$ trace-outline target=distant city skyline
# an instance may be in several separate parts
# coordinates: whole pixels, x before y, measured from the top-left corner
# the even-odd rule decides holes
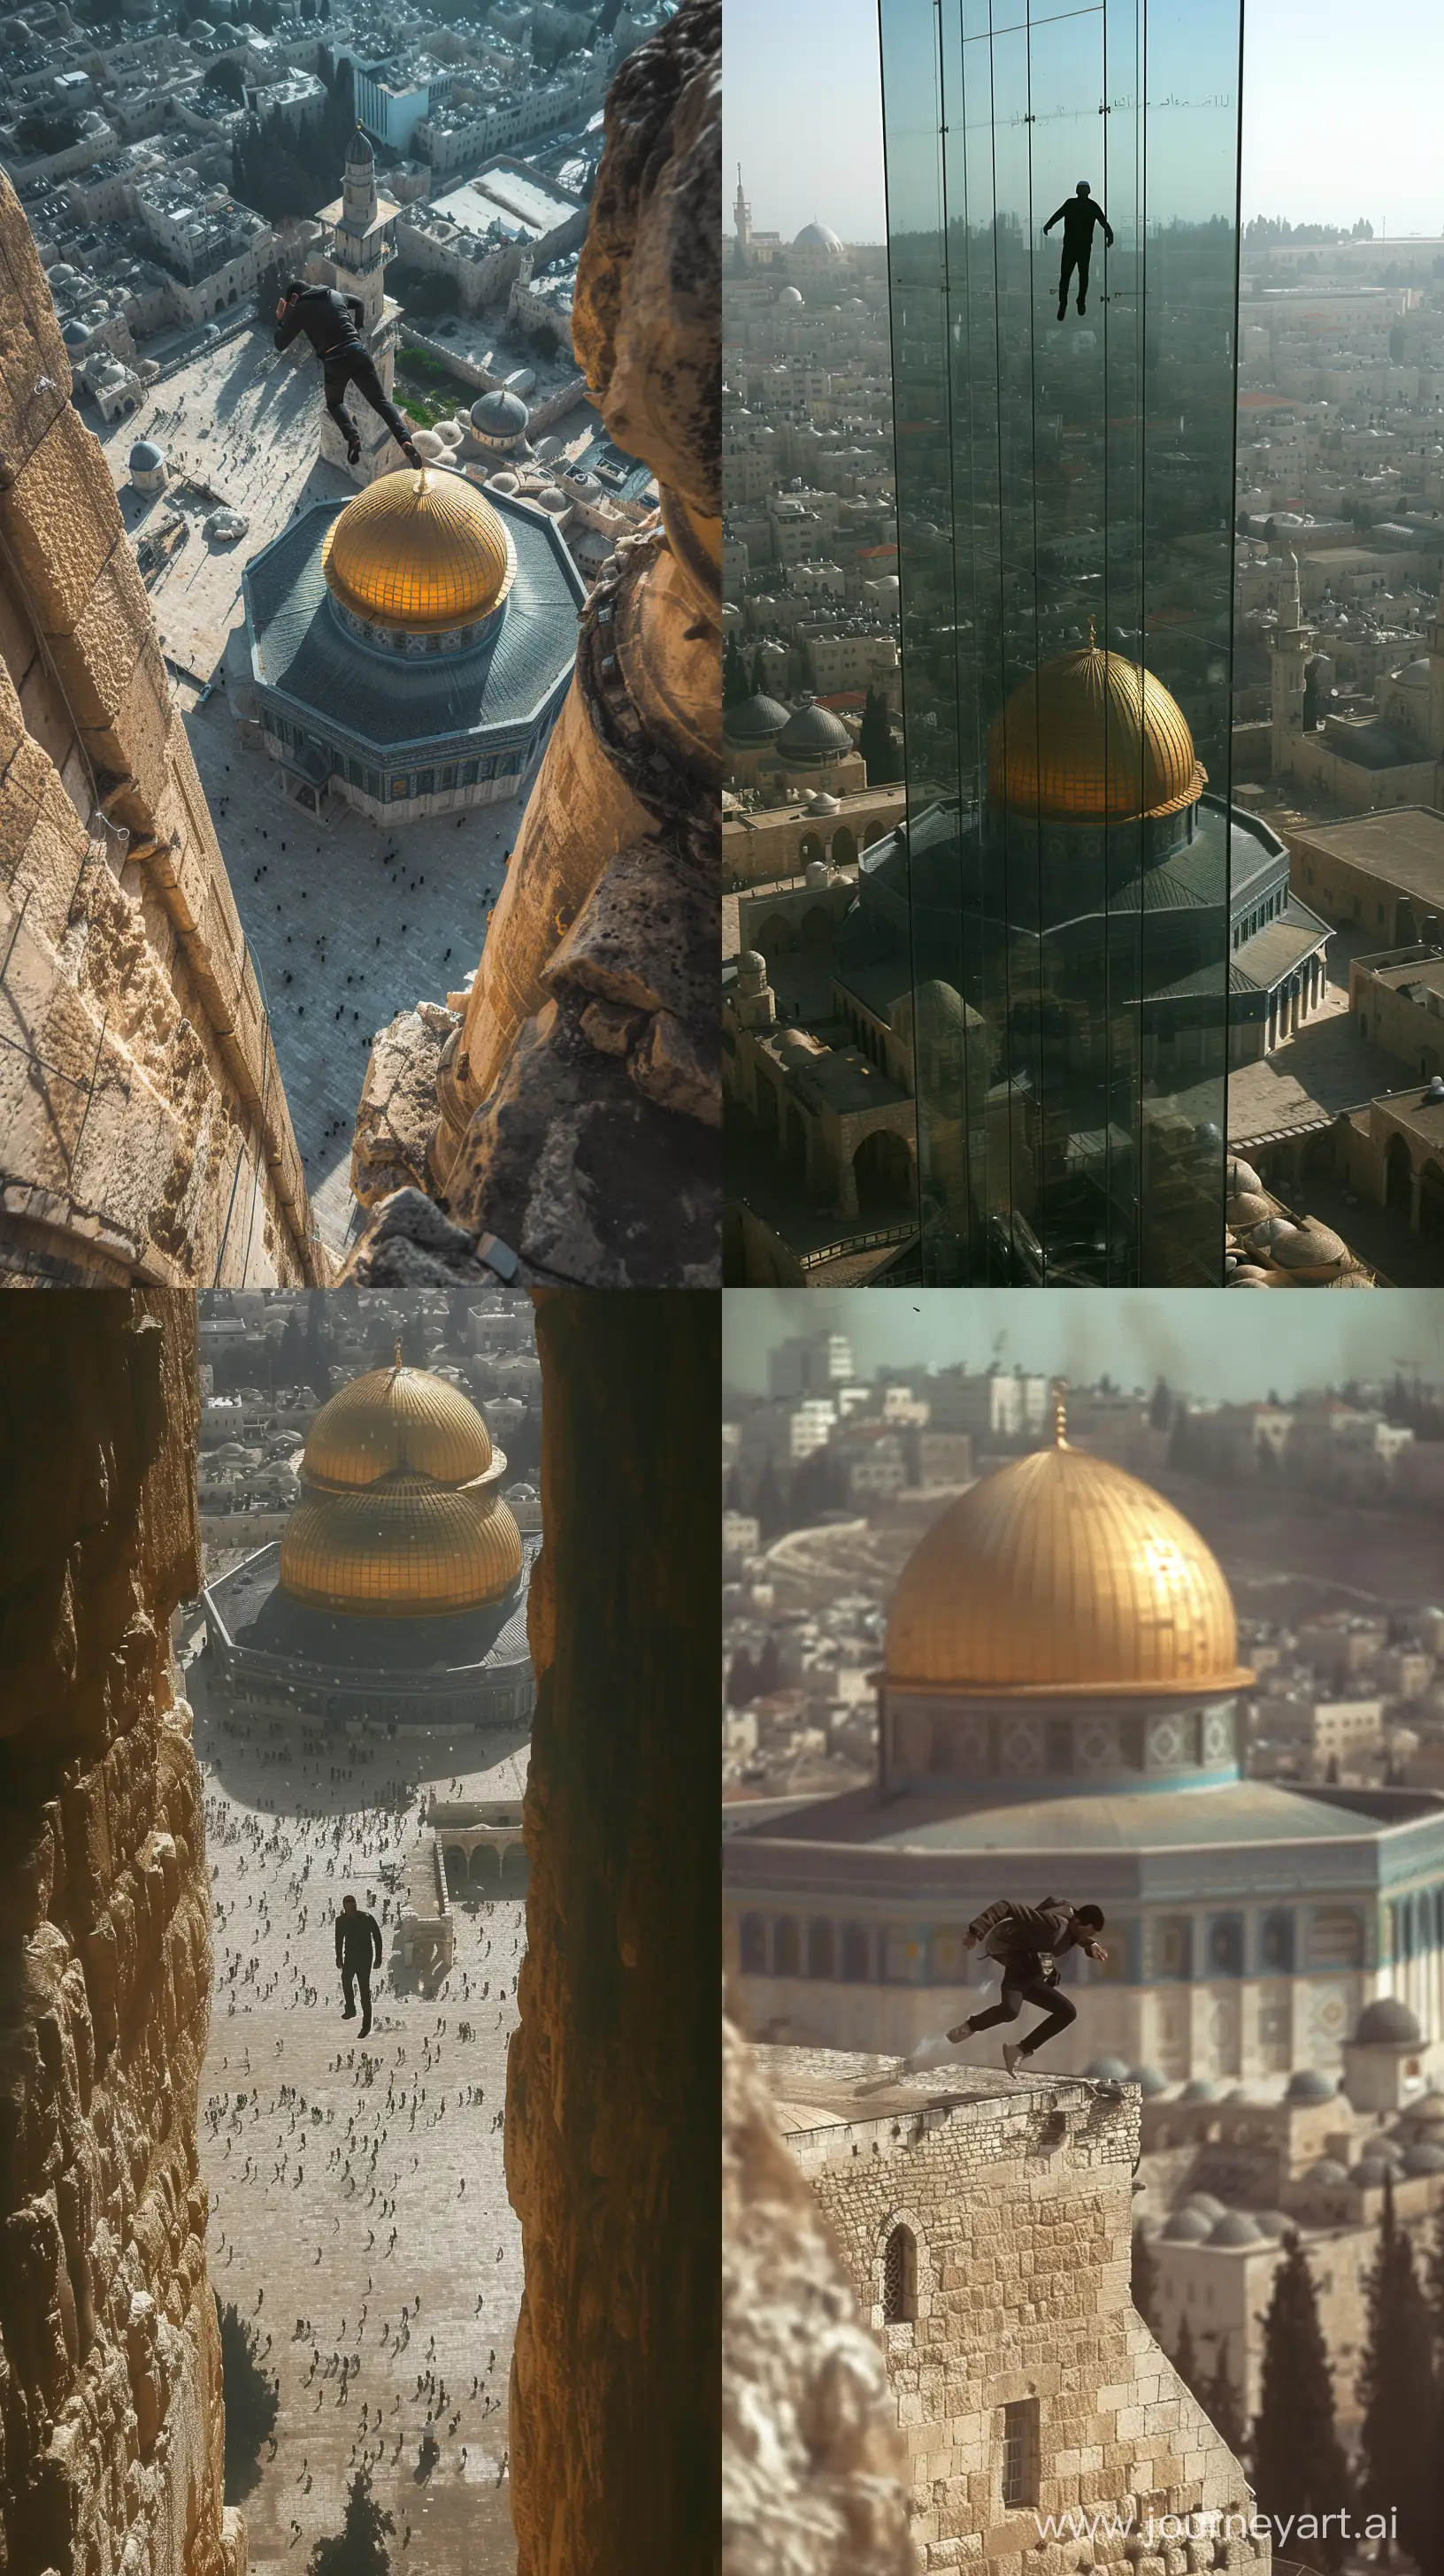
[[[1123,1387],[1150,1386],[1161,1373],[1179,1391],[1237,1402],[1343,1382],[1387,1378],[1396,1367],[1444,1380],[1444,1290],[1382,1291],[1329,1304],[1323,1293],[1287,1292],[1266,1307],[1260,1291],[1119,1289],[1099,1298],[999,1289],[860,1291],[734,1290],[724,1294],[724,1383],[740,1393],[767,1391],[767,1353],[792,1335],[835,1330],[848,1335],[860,1373],[870,1377],[878,1365],[986,1368],[992,1363],[1091,1383],[1105,1373]]]
[[[1246,0],[1242,201],[1245,222],[1257,214],[1348,227],[1362,216],[1380,233],[1444,235],[1444,175],[1436,152],[1437,101],[1444,84],[1444,15],[1428,0],[1407,0],[1389,17],[1389,45],[1360,45],[1357,8],[1343,0]],[[814,217],[856,243],[880,243],[886,232],[876,0],[793,0],[780,12],[766,0],[728,0],[724,47],[725,228],[730,236],[738,161],[759,228],[792,237]]]

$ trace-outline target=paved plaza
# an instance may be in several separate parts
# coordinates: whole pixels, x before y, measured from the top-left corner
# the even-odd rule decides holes
[[[245,2502],[252,2576],[304,2569],[316,2538],[340,2531],[351,2474],[366,2462],[379,2502],[395,2516],[391,2564],[437,2576],[506,2576],[516,2567],[507,2478],[507,2385],[521,2284],[520,2234],[503,2179],[505,2069],[525,1927],[522,1901],[458,1906],[455,1962],[431,1998],[398,1986],[393,1946],[404,1857],[417,1846],[425,1794],[520,1798],[527,1746],[516,1730],[434,1730],[327,1743],[266,1722],[234,1720],[211,1690],[199,1626],[183,1650],[203,1780],[213,1905],[214,1987],[201,2099],[201,2168],[210,2193],[209,2270],[218,2295],[256,2325],[265,2369],[280,2381],[275,2450]],[[367,2043],[342,2015],[332,1924],[348,1889],[379,1921],[387,1954],[373,1986],[374,2026]],[[421,2448],[429,2431],[438,2449],[428,2470]]]

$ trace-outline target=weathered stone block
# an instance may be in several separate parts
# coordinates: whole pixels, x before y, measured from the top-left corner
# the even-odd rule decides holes
[[[0,491],[0,525],[42,632],[49,636],[69,635],[82,615],[100,572],[123,533],[117,500],[102,448],[68,404],[61,407],[7,489]]]
[[[0,482],[12,481],[56,418],[69,405],[71,373],[51,293],[26,219],[9,178],[0,172]]]

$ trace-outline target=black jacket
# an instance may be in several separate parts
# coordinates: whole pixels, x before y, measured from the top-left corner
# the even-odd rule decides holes
[[[358,1910],[354,1915],[343,1911],[336,1919],[335,1929],[337,1966],[348,1964],[354,1969],[368,1968],[373,1964],[380,1966],[383,1954],[383,1944],[379,1927],[373,1915]]]
[[[284,351],[299,332],[304,331],[317,355],[322,359],[344,347],[365,346],[360,329],[365,313],[360,300],[323,286],[308,287],[289,307],[274,336],[276,350]]]
[[[1101,205],[1091,198],[1080,198],[1075,195],[1067,199],[1043,227],[1045,235],[1061,220],[1064,226],[1064,248],[1076,256],[1086,256],[1090,250],[1094,226],[1101,225],[1106,243],[1112,245],[1113,234]]]
[[[1036,1906],[1025,1906],[1003,1898],[982,1911],[968,1926],[988,1956],[1007,1966],[1028,1967],[1045,1955],[1059,1956],[1076,1944],[1070,1928],[1074,1911],[1071,1902],[1049,1896]]]

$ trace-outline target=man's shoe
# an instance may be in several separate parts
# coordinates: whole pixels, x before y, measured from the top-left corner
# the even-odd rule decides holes
[[[1057,318],[1060,323],[1066,319],[1067,306],[1065,300],[1059,302]]]
[[[950,2043],[958,2043],[972,2036],[972,2026],[971,2019],[966,2019],[963,2023],[948,2031],[946,2035]]]
[[[342,2018],[351,2018],[356,2016],[356,2008],[354,2004],[345,2006],[343,2012]]]
[[[424,467],[424,460],[413,441],[407,440],[403,445],[402,451],[411,465],[417,468]]]
[[[1012,2079],[1016,2081],[1018,2064],[1025,2054],[1023,2043],[1006,2043],[1002,2051],[1005,2070]]]
[[[1081,318],[1086,312],[1086,303],[1085,299],[1080,298],[1078,302],[1077,309],[1078,314]]]
[[[348,465],[354,466],[359,462],[362,450],[360,440],[353,438],[348,445],[347,458]]]

